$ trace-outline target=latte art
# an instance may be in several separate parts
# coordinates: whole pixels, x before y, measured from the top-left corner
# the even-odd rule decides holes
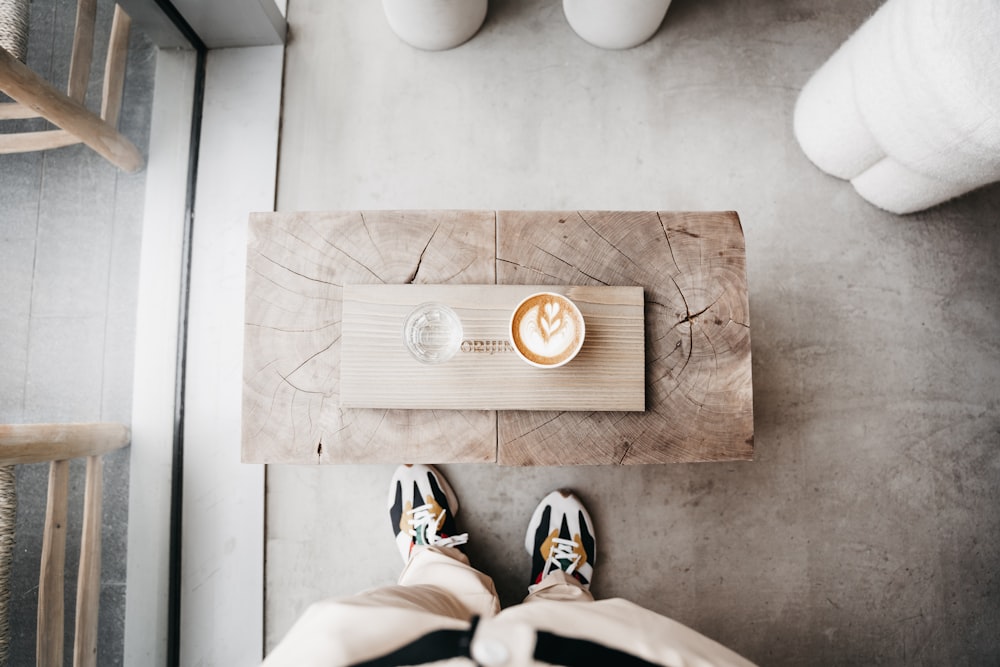
[[[565,317],[560,304],[550,302],[541,306],[537,305],[528,308],[521,319],[518,331],[519,338],[526,351],[536,356],[554,358],[574,346],[576,329],[572,320]]]
[[[511,336],[515,349],[530,363],[540,366],[553,367],[563,364],[574,356],[582,344],[584,333],[584,323],[578,308],[567,297],[552,293],[540,293],[525,299],[515,310],[511,323]]]

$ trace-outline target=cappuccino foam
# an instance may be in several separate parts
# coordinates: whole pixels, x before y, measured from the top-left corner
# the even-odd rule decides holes
[[[583,320],[577,308],[566,297],[549,293],[535,294],[521,304],[512,317],[511,328],[512,341],[523,356],[530,361],[539,365],[550,366],[561,364],[573,356],[582,342],[584,334]]]

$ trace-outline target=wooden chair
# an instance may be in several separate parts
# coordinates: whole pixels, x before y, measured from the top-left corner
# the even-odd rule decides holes
[[[86,424],[44,424],[0,425],[0,466],[5,467],[9,484],[13,465],[50,461],[46,513],[39,580],[36,664],[40,666],[62,666],[63,660],[65,540],[66,534],[69,461],[75,458],[87,458],[81,545],[77,587],[73,666],[95,666],[97,653],[97,628],[100,588],[103,469],[102,454],[124,447],[130,440],[129,428],[121,424],[111,423]],[[9,590],[10,537],[0,534],[5,549],[0,549],[0,587]],[[11,502],[10,489],[0,490],[7,498],[7,511]],[[0,526],[0,533],[13,530],[13,526]],[[2,614],[9,613],[5,603]]]
[[[0,89],[16,102],[0,104],[0,120],[11,119],[44,118],[61,129],[0,134],[0,154],[43,150],[84,143],[126,172],[135,172],[142,168],[144,160],[137,148],[116,129],[122,99],[130,19],[120,6],[115,6],[105,69],[100,117],[84,106],[93,54],[96,0],[78,0],[76,21],[67,93],[62,93],[36,74],[5,48],[0,45]]]

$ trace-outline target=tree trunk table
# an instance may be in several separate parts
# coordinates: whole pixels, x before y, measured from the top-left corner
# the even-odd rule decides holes
[[[488,211],[347,211],[253,214],[250,219],[246,290],[242,459],[252,463],[496,462],[507,465],[624,464],[748,460],[754,455],[750,336],[744,236],[736,213]],[[340,407],[339,387],[342,289],[351,284],[419,284],[640,286],[644,289],[646,410],[642,412],[586,412],[364,409]]]

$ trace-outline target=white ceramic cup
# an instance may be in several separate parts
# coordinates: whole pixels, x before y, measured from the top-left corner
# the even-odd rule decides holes
[[[574,359],[582,347],[585,337],[585,321],[577,305],[565,295],[549,292],[539,292],[526,297],[512,311],[508,332],[511,344],[518,356],[527,363],[537,368],[549,369],[561,367]]]

